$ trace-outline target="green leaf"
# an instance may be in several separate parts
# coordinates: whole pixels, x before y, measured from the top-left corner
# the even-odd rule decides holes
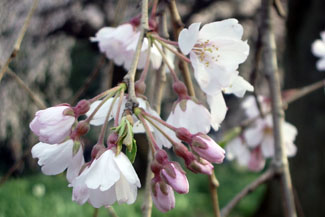
[[[123,141],[123,144],[125,144],[129,150],[132,149],[133,137],[133,128],[129,122],[127,120],[126,124],[127,122],[127,130],[126,135]]]
[[[133,139],[131,147],[132,147],[130,151],[128,150],[130,149],[127,149],[126,154],[129,159],[131,162],[132,163],[135,161],[137,150],[136,140],[134,139]]]

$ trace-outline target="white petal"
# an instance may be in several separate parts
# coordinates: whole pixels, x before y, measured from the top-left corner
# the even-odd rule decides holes
[[[104,124],[105,118],[110,107],[112,103],[113,99],[114,98],[110,98],[104,103],[96,113],[93,118],[90,122],[91,125],[99,126]],[[86,114],[87,117],[89,117],[99,105],[102,101],[103,100],[99,100],[97,101],[96,101],[90,105],[90,109],[89,110]],[[111,117],[110,117],[109,120],[113,118]]]
[[[321,40],[317,40],[313,42],[312,47],[312,52],[315,56],[320,57],[321,57],[325,56],[325,42]]]
[[[78,151],[73,157],[71,162],[68,167],[66,176],[68,181],[71,183],[72,183],[73,179],[77,177],[79,174],[81,168],[85,162],[84,159],[83,154],[83,150],[81,146]]]
[[[115,154],[112,150],[107,150],[97,159],[94,160],[91,165],[88,169],[88,173],[85,182],[88,188],[92,189],[96,189],[98,188],[102,191],[104,191],[110,188],[118,181],[120,177],[120,173],[113,159]]]
[[[243,133],[245,140],[250,147],[253,148],[261,144],[262,140],[264,136],[263,128],[258,124],[259,125],[255,126],[245,129],[244,133]]]
[[[221,92],[221,90],[218,94],[212,95],[207,95],[207,101],[210,107],[211,115],[211,125],[213,128],[213,129],[217,131],[220,126],[221,123],[224,119],[226,115],[228,109],[225,102],[224,98]]]
[[[114,157],[114,160],[121,173],[122,173],[128,182],[137,186],[140,188],[141,186],[140,181],[130,161],[125,155],[124,153],[120,153],[119,155]]]
[[[207,133],[210,131],[211,120],[211,116],[209,111],[202,105],[198,104],[191,100],[183,100],[185,101],[178,102],[175,107],[175,108],[170,114],[166,122],[176,127],[182,127],[186,128],[193,134],[200,133],[198,132]],[[182,104],[186,105],[186,109],[184,112],[180,105]]]
[[[227,38],[236,39],[240,40],[243,34],[243,27],[239,24],[237,20],[232,18],[233,19],[228,19],[211,23],[204,25],[200,31],[199,36],[201,38],[206,39],[223,38]]]
[[[152,65],[153,69],[159,69],[160,66],[162,62],[162,55],[161,57],[160,53],[156,47],[157,46],[153,46],[152,48],[151,46],[151,53],[150,58]],[[160,43],[159,46],[161,50],[162,48],[161,44]],[[171,64],[173,63],[169,61],[170,65]]]
[[[194,23],[190,25],[188,29],[185,28],[180,32],[178,40],[180,49],[185,55],[189,54],[192,49],[197,41],[197,37],[198,39],[200,24],[202,23]]]
[[[220,39],[210,42],[213,43],[218,49],[217,53],[218,55],[218,61],[214,63],[221,65],[228,71],[234,71],[238,69],[238,65],[242,63],[247,59],[249,52],[249,47],[246,41],[226,39]]]
[[[93,207],[98,208],[105,206],[113,205],[115,203],[116,199],[115,187],[114,189],[114,187],[105,191],[101,191],[98,189],[89,189],[89,202]]]
[[[274,156],[274,140],[272,134],[270,135],[265,136],[262,142],[261,147],[261,148],[263,155],[265,158],[269,158]]]
[[[133,185],[129,183],[123,175],[122,174],[120,180],[116,183],[115,188],[116,196],[116,200],[117,200],[119,204],[124,203],[131,204],[135,202],[137,194],[137,189],[136,185]]]
[[[43,143],[41,142],[36,144],[32,149],[32,154],[33,158],[39,158],[38,163],[38,164],[43,167],[41,168],[43,173],[47,175],[54,175],[58,174],[62,172],[67,168],[70,163],[72,159],[72,155],[73,141],[71,140],[67,140],[66,142],[59,144],[51,144]]]
[[[316,66],[319,71],[321,71],[325,70],[325,57],[321,59],[317,61],[317,62]]]
[[[194,69],[194,76],[200,86],[201,89],[207,94],[212,95],[218,93],[223,88],[224,88],[228,87],[233,79],[233,76],[237,76],[236,75],[235,71],[231,72],[230,71],[226,71],[225,68],[224,68],[217,64],[210,64],[208,68],[201,62],[200,61],[194,52],[190,52],[190,58],[192,65]]]
[[[237,76],[229,87],[224,89],[224,93],[229,94],[233,94],[237,96],[238,97],[243,97],[246,91],[253,91],[254,89],[254,87],[247,81],[242,77],[241,76]]]

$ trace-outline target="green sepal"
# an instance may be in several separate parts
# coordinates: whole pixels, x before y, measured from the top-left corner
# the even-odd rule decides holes
[[[81,146],[81,145],[80,141],[76,140],[74,141],[73,150],[73,156],[76,155],[79,150]]]
[[[131,146],[131,150],[128,149],[130,148],[127,149],[126,154],[129,159],[131,162],[132,163],[135,161],[137,150],[136,140],[134,139],[133,138]]]

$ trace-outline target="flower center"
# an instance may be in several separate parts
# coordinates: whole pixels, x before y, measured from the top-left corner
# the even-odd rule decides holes
[[[210,66],[212,62],[218,62],[219,57],[220,59],[220,54],[218,54],[219,49],[216,45],[212,43],[208,40],[207,40],[203,42],[199,42],[198,45],[197,43],[193,49],[194,52],[198,57],[200,61],[201,62],[207,67],[209,67]]]

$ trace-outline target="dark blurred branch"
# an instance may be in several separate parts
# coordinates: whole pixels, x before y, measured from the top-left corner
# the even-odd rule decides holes
[[[214,216],[217,217],[221,217],[220,213],[220,209],[219,204],[218,194],[217,190],[219,186],[219,182],[216,177],[214,171],[213,171],[212,175],[209,176],[209,184],[211,197],[213,205],[214,212]]]
[[[17,55],[20,49],[21,44],[26,32],[28,27],[30,23],[30,21],[38,5],[39,1],[40,0],[34,0],[32,6],[29,11],[25,21],[19,33],[16,41],[9,57],[5,62],[5,63],[1,69],[0,74],[0,83],[2,79],[8,68],[10,63]]]
[[[221,216],[224,217],[228,216],[233,208],[247,195],[251,193],[256,189],[262,184],[263,184],[267,181],[273,178],[275,174],[275,172],[273,168],[271,168],[261,175],[254,181],[248,185],[233,198],[221,211]]]
[[[284,114],[282,102],[279,75],[277,63],[276,46],[274,34],[272,28],[272,21],[271,12],[273,0],[262,0],[262,10],[261,8],[262,16],[262,32],[263,54],[264,72],[268,82],[271,95],[271,101],[273,124],[274,148],[273,168],[278,172],[281,173],[281,183],[283,190],[283,197],[286,205],[285,210],[286,216],[291,217],[297,217],[295,206],[290,173],[289,168],[284,141],[283,140],[283,131],[282,129],[284,121]]]

